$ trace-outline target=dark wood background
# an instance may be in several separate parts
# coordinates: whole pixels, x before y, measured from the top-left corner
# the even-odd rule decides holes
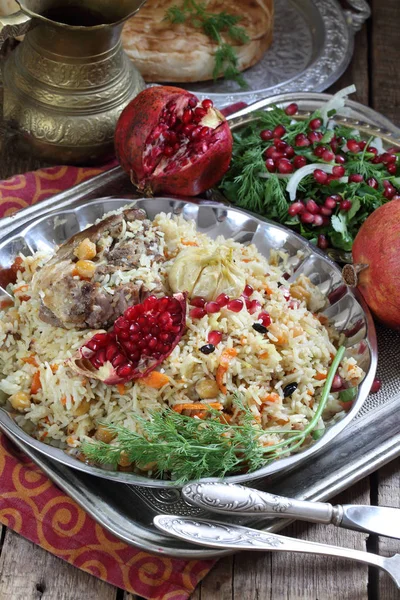
[[[348,561],[303,555],[271,553],[243,553],[221,560],[193,594],[193,600],[395,600],[400,595],[388,576],[374,569]],[[27,541],[3,526],[0,547],[0,600],[140,600],[131,595],[78,570]],[[372,17],[356,37],[354,57],[347,71],[329,91],[335,91],[354,82],[357,87],[356,100],[372,107],[400,126],[400,0],[371,0]],[[358,483],[333,501],[337,502],[395,506],[400,508],[400,465],[398,459]],[[334,527],[318,526],[296,523],[284,532],[290,535],[305,539],[376,552],[386,556],[400,551],[400,541],[338,529]],[[41,166],[34,157],[22,157],[7,150],[7,143],[3,141],[0,159],[0,179]]]

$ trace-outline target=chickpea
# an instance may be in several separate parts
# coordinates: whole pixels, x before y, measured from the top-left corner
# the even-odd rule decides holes
[[[89,238],[85,238],[78,246],[74,251],[74,255],[80,260],[89,260],[95,257],[97,252],[95,243],[92,242]]]
[[[219,389],[217,384],[215,380],[206,378],[201,380],[196,384],[195,388],[197,393],[201,399],[211,399],[217,397],[219,393]]]
[[[99,425],[94,436],[95,438],[96,439],[105,443],[109,443],[115,438],[115,434],[110,431],[107,427],[103,425]]]
[[[125,451],[121,451],[120,457],[118,463],[120,467],[128,467],[132,464],[128,457],[127,453]]]
[[[9,400],[13,408],[21,412],[30,408],[31,402],[31,400],[30,395],[24,392],[19,392],[10,396]]]
[[[81,416],[89,412],[90,407],[90,403],[86,400],[84,398],[77,408],[74,411],[74,415],[77,416]]]
[[[77,275],[83,279],[90,279],[93,277],[96,267],[95,263],[89,260],[78,260],[75,266],[73,271],[73,275]]]

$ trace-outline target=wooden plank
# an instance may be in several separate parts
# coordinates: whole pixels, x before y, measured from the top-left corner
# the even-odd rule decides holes
[[[400,63],[398,56],[400,13],[400,0],[372,0],[371,40],[372,50],[372,104],[375,109],[386,116],[400,126]]]
[[[368,600],[368,567],[349,561],[301,554],[272,552],[273,553],[241,553],[235,557],[234,580],[234,598],[250,600],[276,600],[280,599],[293,600]],[[331,526],[316,526],[298,522],[286,529],[283,534],[301,539],[366,550],[366,535]],[[369,483],[367,478],[333,501],[342,503],[369,503]]]
[[[396,508],[400,508],[400,479],[399,460],[395,460],[378,471],[378,478],[377,503],[381,506],[390,506]],[[399,597],[399,593],[395,585],[389,577],[389,576],[379,570],[377,577],[378,596],[379,600],[392,600]],[[377,542],[377,552],[384,556],[390,556],[399,552],[399,541],[394,539],[379,536]]]
[[[368,105],[369,101],[369,80],[368,57],[369,49],[367,25],[364,25],[362,29],[356,34],[353,58],[349,66],[341,77],[326,91],[330,93],[334,93],[345,87],[353,84],[357,87],[357,92],[351,96],[351,99]]]
[[[201,583],[191,600],[232,600],[234,596],[232,587],[233,583],[233,573],[234,557],[230,556],[221,559]],[[236,596],[239,600],[247,600],[247,598],[240,598]]]
[[[101,600],[116,600],[116,588],[65,562],[8,529],[5,538],[0,559],[0,600],[82,600],[83,598]]]

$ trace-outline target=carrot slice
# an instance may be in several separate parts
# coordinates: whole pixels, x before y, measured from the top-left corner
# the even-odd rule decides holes
[[[274,392],[272,392],[263,398],[261,400],[262,403],[271,402],[280,402],[281,399],[278,393]]]
[[[40,378],[40,372],[36,371],[34,375],[33,375],[30,393],[33,395],[37,394],[38,392],[42,387],[41,381]]]
[[[218,410],[222,410],[222,404],[218,402],[208,403],[210,404],[205,404],[199,402],[195,403],[186,403],[178,404],[172,407],[175,412],[182,413],[183,410],[190,410],[201,411],[208,410],[211,408]]]
[[[7,297],[0,300],[0,310],[3,309],[12,307],[14,304],[13,300],[11,298],[7,298]]]
[[[126,388],[124,384],[122,383],[120,383],[116,385],[118,393],[122,395],[125,394]]]
[[[24,363],[29,364],[33,366],[38,367],[39,366],[36,359],[34,355],[29,355],[31,356],[24,357],[21,359]]]
[[[237,356],[237,350],[233,348],[226,348],[222,353],[220,359],[220,363],[217,369],[216,376],[216,381],[219,388],[222,393],[226,395],[227,393],[227,389],[224,383],[224,377],[228,370],[229,364],[232,359]]]
[[[157,371],[153,371],[148,375],[140,379],[140,383],[141,383],[155,389],[159,389],[170,382],[170,380],[168,376],[164,374]]]
[[[318,372],[317,372],[314,378],[315,379],[319,381],[325,380],[327,378],[327,374],[322,373]]]

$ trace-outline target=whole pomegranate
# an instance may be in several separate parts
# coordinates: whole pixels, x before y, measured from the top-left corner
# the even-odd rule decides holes
[[[123,111],[117,123],[115,134],[115,147],[117,157],[123,169],[129,173],[133,184],[147,196],[159,193],[190,196],[198,195],[218,182],[228,169],[232,152],[232,136],[227,122],[222,114],[214,108],[211,100],[207,99],[200,102],[195,95],[183,89],[167,86],[156,86],[144,90],[129,103]]]
[[[111,330],[107,332],[98,332],[79,349],[76,355],[67,362],[72,369],[80,374],[100,380],[109,385],[126,382],[146,376],[160,364],[173,350],[181,338],[185,329],[186,309],[186,295],[179,293],[171,297],[167,296],[160,298],[151,295],[142,303],[127,308],[124,314],[116,320]]]
[[[368,305],[377,318],[389,327],[400,329],[400,200],[393,200],[376,209],[366,220],[361,227],[355,239],[352,249],[353,265],[346,265],[343,269],[343,278],[348,285],[358,287]]]

